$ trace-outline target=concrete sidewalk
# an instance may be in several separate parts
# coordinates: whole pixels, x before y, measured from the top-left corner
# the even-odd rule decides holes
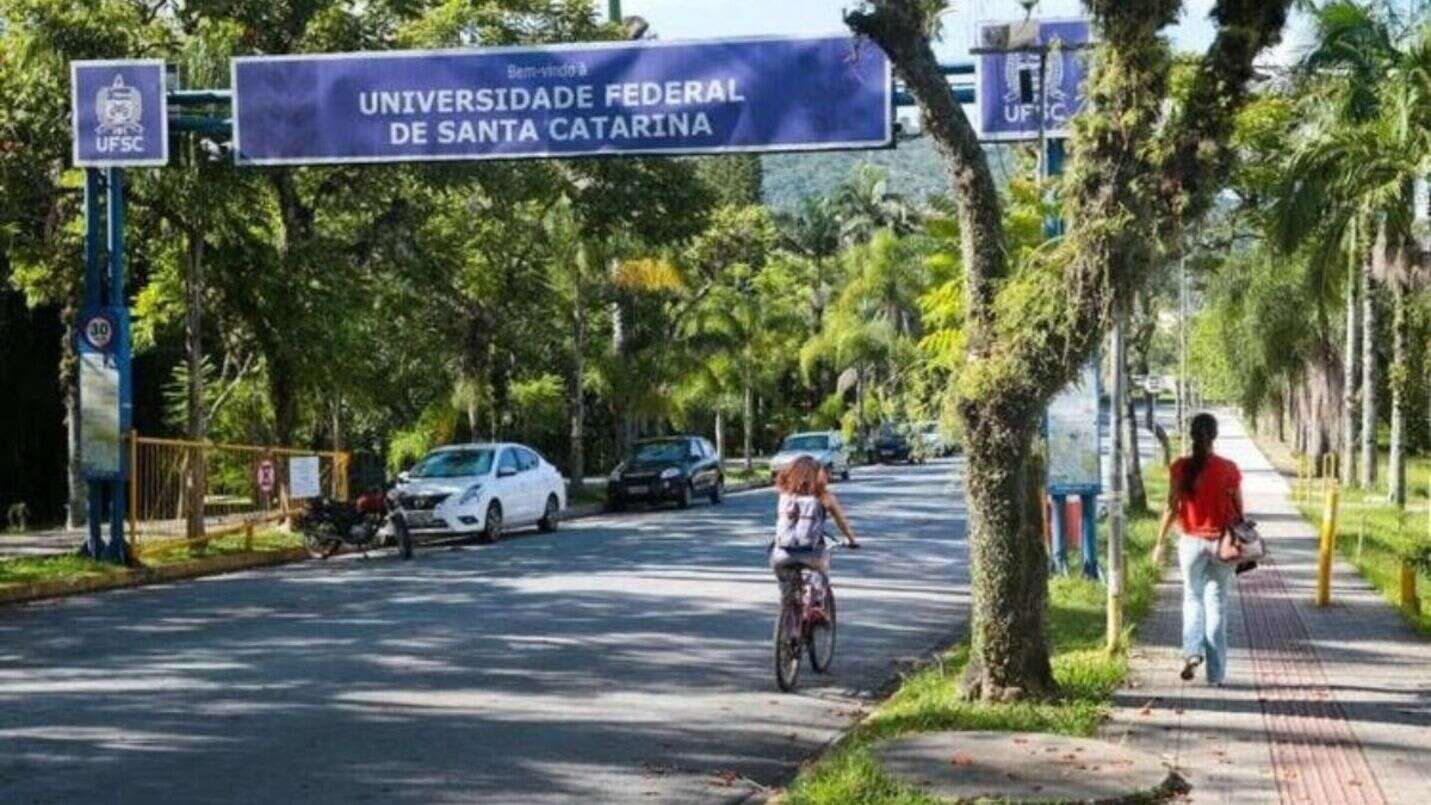
[[[1180,678],[1181,589],[1177,569],[1170,570],[1132,656],[1129,683],[1120,692],[1103,737],[1160,755],[1192,784],[1189,802],[1423,803],[1431,796],[1431,642],[1418,635],[1349,564],[1335,563],[1332,607],[1313,606],[1318,535],[1292,505],[1289,486],[1232,417],[1223,417],[1216,451],[1241,465],[1248,516],[1258,522],[1274,559],[1241,578],[1229,606],[1230,657],[1227,684],[1223,689],[1208,687],[1201,678],[1186,684]]]

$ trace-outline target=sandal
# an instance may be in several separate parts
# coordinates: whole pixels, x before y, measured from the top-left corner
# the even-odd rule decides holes
[[[1186,659],[1182,670],[1180,674],[1180,678],[1185,681],[1190,681],[1194,678],[1196,669],[1203,663],[1204,658],[1200,656],[1193,656]]]

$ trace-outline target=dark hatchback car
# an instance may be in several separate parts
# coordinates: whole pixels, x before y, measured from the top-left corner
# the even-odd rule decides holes
[[[679,436],[639,441],[613,472],[608,481],[608,500],[611,508],[619,510],[634,502],[656,503],[666,501],[675,502],[681,509],[689,506],[692,499],[699,495],[707,496],[713,504],[721,502],[724,491],[724,479],[720,459],[710,442],[700,437]]]
[[[892,430],[885,430],[877,435],[872,444],[871,453],[872,460],[879,463],[906,462],[912,462],[912,449],[910,443],[901,435],[897,432]]]

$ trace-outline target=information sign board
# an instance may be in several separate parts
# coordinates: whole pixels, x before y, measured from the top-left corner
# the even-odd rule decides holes
[[[891,67],[885,53],[868,40],[842,35],[693,41],[646,41],[438,51],[410,51],[237,57],[232,62],[235,160],[239,165],[255,165],[495,159],[620,154],[677,154],[872,148],[889,146],[893,132]]]
[[[1034,140],[1039,136],[1038,87],[1040,53],[1034,49],[1001,53],[982,53],[977,60],[979,119],[980,138],[986,140]],[[1067,138],[1070,133],[1070,120],[1082,106],[1089,51],[1075,47],[1092,41],[1088,20],[1037,20],[1038,30],[1035,46],[1049,48],[1045,70],[1047,89],[1045,100],[1044,133],[1047,138]],[[1024,102],[1021,73],[1032,72],[1033,102]]]
[[[1050,402],[1047,413],[1048,470],[1047,485],[1050,492],[1056,494],[1096,494],[1101,488],[1101,440],[1098,365],[1096,359],[1085,366],[1076,379]]]
[[[136,60],[76,61],[71,63],[73,161],[77,167],[124,167],[165,165],[168,161],[168,125],[164,61],[156,59]]]
[[[301,499],[319,497],[321,493],[319,458],[315,456],[297,456],[289,459],[288,463],[289,479],[289,499]]]

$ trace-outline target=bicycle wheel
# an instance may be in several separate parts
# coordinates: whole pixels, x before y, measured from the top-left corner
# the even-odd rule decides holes
[[[814,671],[822,674],[827,672],[833,660],[836,638],[836,605],[832,587],[824,574],[818,574],[816,583],[820,583],[823,588],[823,604],[822,608],[824,616],[812,624],[808,651],[811,664]]]
[[[775,661],[776,681],[781,691],[788,692],[794,688],[798,677],[801,651],[800,622],[799,608],[795,605],[783,606],[777,618],[774,637],[775,648],[774,657]]]

